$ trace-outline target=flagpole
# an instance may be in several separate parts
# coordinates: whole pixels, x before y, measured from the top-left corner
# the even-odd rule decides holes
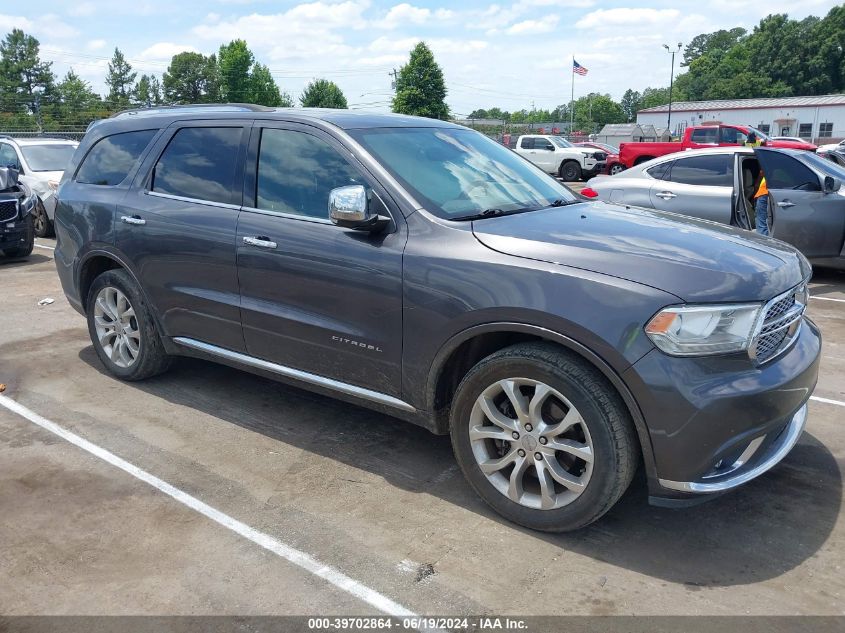
[[[575,62],[573,55],[572,60],[571,74],[572,72],[571,85],[572,83],[571,90],[570,113],[570,126],[569,133],[570,139],[573,135],[574,121],[574,78],[575,74],[574,70]]]

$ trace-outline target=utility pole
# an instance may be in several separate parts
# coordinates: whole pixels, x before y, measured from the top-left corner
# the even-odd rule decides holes
[[[387,73],[392,76],[391,87],[394,91],[397,89],[397,76],[398,74],[395,68],[391,72]]]
[[[664,44],[663,46],[671,55],[670,85],[668,112],[667,125],[667,129],[671,135],[671,119],[672,97],[673,88],[674,68],[674,61],[676,52],[680,52],[683,44],[679,42],[677,45],[677,50],[670,49],[668,45]]]

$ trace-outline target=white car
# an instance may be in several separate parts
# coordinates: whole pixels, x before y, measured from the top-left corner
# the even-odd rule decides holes
[[[554,135],[523,135],[518,138],[514,151],[548,173],[553,174],[568,182],[577,181],[582,178],[586,179],[603,172],[606,163],[607,153],[593,148],[575,146],[565,139]]]
[[[839,141],[841,142],[822,145],[819,146],[817,151],[820,150],[826,151],[828,152],[836,150],[845,150],[845,140]]]
[[[53,235],[53,222],[56,203],[55,194],[65,169],[79,143],[70,140],[50,138],[14,138],[3,136],[0,140],[0,166],[9,166],[19,171],[19,180],[28,186],[37,197],[36,208],[33,215],[35,234],[39,237],[48,237]]]

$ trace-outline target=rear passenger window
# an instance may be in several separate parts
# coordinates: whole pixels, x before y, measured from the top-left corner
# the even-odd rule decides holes
[[[328,204],[329,192],[335,188],[349,185],[366,184],[360,173],[326,142],[312,135],[296,131],[276,129],[264,129],[262,133],[258,160],[257,183],[257,205],[259,209],[299,215],[315,218],[328,219]]]
[[[708,128],[704,128],[694,129],[691,136],[691,142],[699,144],[716,144],[718,135],[718,127],[710,127]]]
[[[118,185],[126,178],[151,140],[158,130],[141,130],[112,135],[97,141],[86,156],[77,172],[76,181],[80,183],[107,186]]]
[[[242,127],[199,127],[180,129],[173,137],[154,168],[152,190],[159,193],[201,200],[232,204],[237,156],[242,136]]]
[[[721,154],[717,155],[696,156],[674,160],[668,179],[674,182],[693,185],[706,186],[719,186],[726,187],[733,186],[733,154]]]
[[[646,170],[646,173],[653,178],[658,180],[662,180],[667,179],[671,166],[674,161],[666,161]]]
[[[520,147],[523,149],[533,149],[534,147],[534,139],[529,137],[526,137],[522,139]]]

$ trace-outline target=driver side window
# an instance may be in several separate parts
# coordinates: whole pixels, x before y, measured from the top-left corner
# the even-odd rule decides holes
[[[3,143],[0,147],[0,166],[4,167],[11,166],[20,171],[20,164],[15,150],[10,144]]]
[[[769,190],[788,190],[821,191],[821,185],[818,177],[811,169],[795,158],[775,151],[765,152],[765,159],[761,161],[763,165],[763,172]]]

